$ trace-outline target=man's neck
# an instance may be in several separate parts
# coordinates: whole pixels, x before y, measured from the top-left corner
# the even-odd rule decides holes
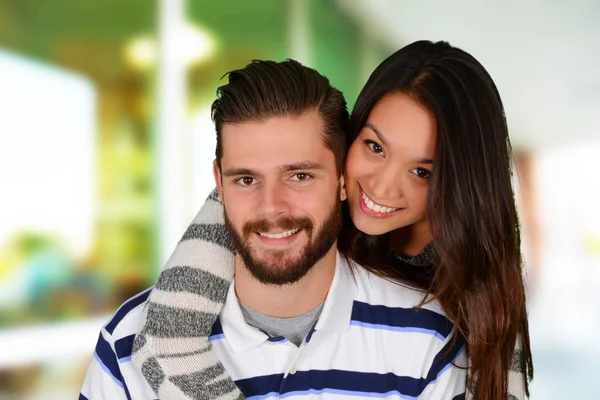
[[[247,306],[256,311],[271,317],[284,318],[292,318],[305,314],[314,309],[325,300],[334,277],[336,265],[336,245],[298,282],[287,285],[270,285],[261,283],[248,271],[240,257],[236,255],[235,268],[235,288],[238,299]]]

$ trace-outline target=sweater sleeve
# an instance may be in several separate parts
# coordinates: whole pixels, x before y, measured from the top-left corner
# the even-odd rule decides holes
[[[523,369],[523,355],[520,341],[518,338],[517,341],[510,368],[508,380],[508,400],[525,400],[527,399],[525,387],[527,378]]]
[[[144,311],[143,327],[135,339],[133,361],[158,396],[172,400],[211,399],[243,399],[243,396],[212,350],[208,337],[223,306],[234,275],[234,249],[224,224],[224,208],[215,189],[210,195],[176,247],[159,277],[149,297],[148,305]]]
[[[523,369],[523,355],[519,338],[518,338],[513,355],[508,377],[508,387],[507,400],[527,400],[528,398],[525,388],[527,378]],[[466,400],[472,400],[473,398],[472,394],[468,392],[466,396]]]

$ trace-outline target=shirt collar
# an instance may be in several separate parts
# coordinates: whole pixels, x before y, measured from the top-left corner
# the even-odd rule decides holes
[[[235,291],[235,282],[232,282],[229,288],[225,303],[220,315],[220,319],[224,335],[229,345],[234,353],[242,352],[251,348],[258,346],[268,339],[268,335],[257,329],[247,324],[241,311]]]
[[[331,286],[323,307],[322,313],[315,327],[316,331],[343,331],[349,328],[353,304],[357,288],[352,273],[351,268],[345,258],[338,252],[336,259],[336,269]]]
[[[338,252],[336,256],[336,268],[330,289],[326,298],[321,315],[315,327],[316,331],[342,331],[347,329],[350,323],[353,303],[356,291],[356,284],[352,276],[350,267],[344,257]],[[225,303],[220,315],[220,319],[224,335],[229,345],[234,353],[242,352],[251,348],[256,347],[268,340],[269,336],[263,332],[247,324],[241,311],[235,291],[235,285],[233,281],[229,289]]]

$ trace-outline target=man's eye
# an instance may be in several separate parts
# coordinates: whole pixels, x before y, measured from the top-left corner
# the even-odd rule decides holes
[[[292,176],[292,180],[299,181],[305,181],[311,178],[311,175],[307,173],[297,173]]]
[[[238,183],[243,186],[249,186],[253,184],[256,180],[254,178],[250,177],[242,177],[237,180],[237,184]]]

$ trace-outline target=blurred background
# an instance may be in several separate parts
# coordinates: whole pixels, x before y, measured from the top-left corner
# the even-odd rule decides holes
[[[503,96],[514,147],[527,274],[531,331],[536,372],[531,399],[595,399],[600,391],[600,345],[595,335],[600,331],[600,17],[600,2],[589,0],[484,3],[465,0],[431,3],[384,0],[51,0],[0,0],[0,399],[75,399],[101,326],[123,301],[152,284],[172,249],[214,185],[211,168],[216,140],[209,110],[222,74],[254,60],[294,58],[319,70],[344,92],[351,107],[372,69],[395,50],[417,39],[445,40],[471,53],[487,67]]]

